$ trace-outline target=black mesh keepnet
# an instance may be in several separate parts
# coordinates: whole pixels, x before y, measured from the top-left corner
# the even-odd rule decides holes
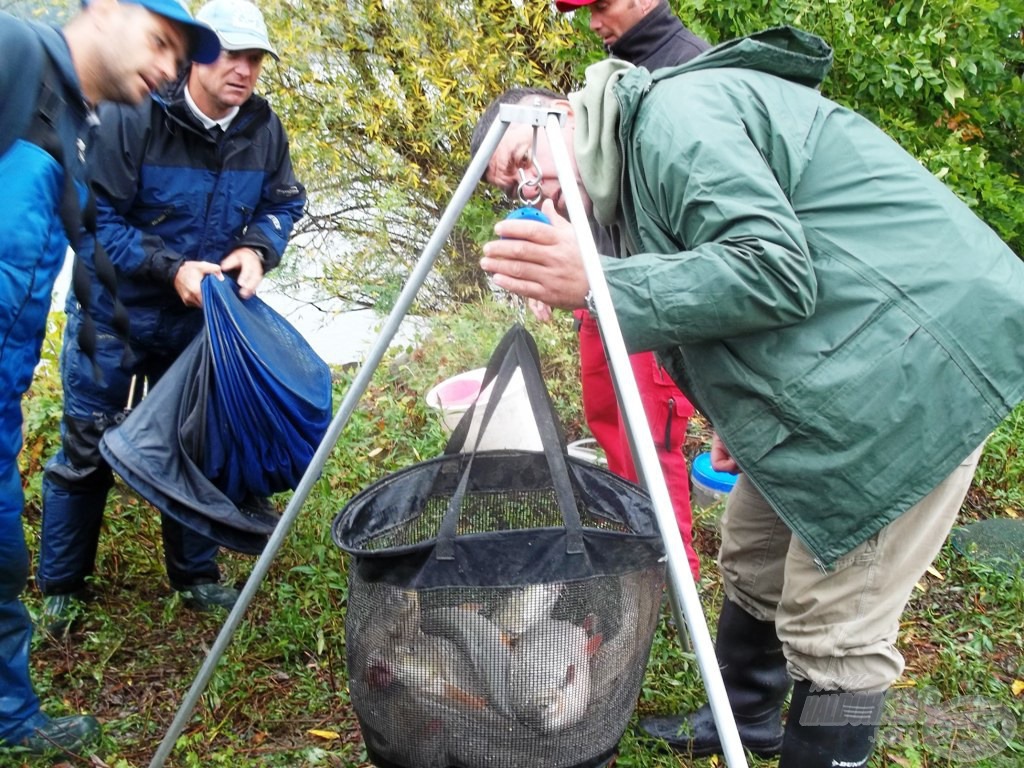
[[[620,575],[515,588],[458,588],[417,591],[361,581],[357,572],[351,580],[346,629],[350,693],[371,760],[379,766],[543,768],[599,765],[611,757],[631,715],[641,685],[657,617],[664,576],[660,567]]]
[[[484,382],[494,378],[493,404],[517,366],[522,369],[545,452],[505,451],[459,454],[466,430],[457,429],[444,455],[389,476],[355,497],[336,518],[333,531],[335,543],[352,555],[346,621],[346,649],[350,694],[370,759],[381,768],[586,768],[603,765],[613,756],[633,710],[647,662],[664,585],[663,549],[648,498],[639,488],[598,467],[568,457],[540,376],[531,337],[517,325],[496,350]]]
[[[403,588],[424,589],[455,585],[510,586],[563,581],[631,570],[661,557],[663,549],[648,496],[636,486],[599,467],[568,456],[562,457],[580,530],[578,538],[564,525],[545,454],[516,451],[494,451],[473,455],[451,454],[432,459],[388,476],[353,498],[334,522],[334,539],[343,549],[357,556],[355,565],[367,581],[384,581]],[[435,548],[447,510],[468,470],[467,483],[450,540],[441,535],[441,548],[452,547],[451,557],[440,559]],[[565,555],[568,548],[580,549],[580,557]]]

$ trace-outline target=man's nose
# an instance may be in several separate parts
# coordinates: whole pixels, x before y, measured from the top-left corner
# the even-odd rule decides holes
[[[161,85],[171,81],[177,77],[177,74],[182,63],[173,51],[164,51],[158,58],[157,65],[162,81]]]

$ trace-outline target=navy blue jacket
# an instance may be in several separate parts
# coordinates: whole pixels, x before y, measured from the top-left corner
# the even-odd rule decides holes
[[[193,115],[183,97],[187,74],[165,97],[155,96],[138,106],[104,105],[100,111],[101,124],[90,147],[88,162],[98,210],[98,234],[118,272],[118,296],[129,311],[133,339],[150,339],[154,327],[176,322],[176,315],[197,325],[201,322],[200,310],[184,307],[173,285],[175,273],[186,259],[218,263],[236,247],[249,246],[261,253],[265,272],[279,264],[294,225],[302,216],[307,194],[293,173],[285,129],[264,98],[254,95],[243,105],[225,134],[216,140]],[[97,322],[109,324],[111,301],[103,291],[94,291]],[[74,297],[69,295],[69,311],[75,311]],[[82,248],[88,264],[91,250]]]

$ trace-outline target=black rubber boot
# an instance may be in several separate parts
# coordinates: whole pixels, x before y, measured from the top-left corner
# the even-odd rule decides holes
[[[86,613],[85,601],[87,596],[84,589],[66,594],[45,594],[43,601],[43,611],[40,621],[42,630],[49,636],[58,640],[62,640],[66,638],[75,622]]]
[[[54,752],[79,753],[87,746],[98,739],[100,732],[100,726],[97,720],[89,715],[77,715],[50,719],[46,724],[36,729],[34,733],[15,746],[22,751],[40,755]]]
[[[855,768],[866,766],[873,751],[886,692],[864,693],[829,690],[813,691],[809,681],[797,681],[794,688],[786,725],[779,768],[832,768],[836,766]]]
[[[222,585],[218,583],[205,583],[182,587],[173,587],[181,595],[186,605],[191,609],[202,612],[212,611],[218,609],[229,611],[233,608],[240,594],[239,590],[232,587]]]
[[[726,599],[719,618],[715,652],[743,746],[756,755],[766,757],[778,755],[783,742],[782,707],[792,682],[788,674],[781,644],[776,633],[774,623],[757,620],[737,605]],[[721,743],[710,707],[706,704],[697,711],[686,716],[645,718],[640,721],[641,728],[650,735],[664,740],[675,750],[695,756],[708,756],[722,753]]]

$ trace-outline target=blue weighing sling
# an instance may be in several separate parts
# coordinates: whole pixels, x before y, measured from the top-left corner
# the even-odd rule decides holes
[[[296,487],[328,427],[333,412],[330,368],[284,318],[258,298],[240,299],[236,282],[209,276],[202,283],[205,327],[136,409],[120,425],[104,434],[100,449],[110,466],[137,492],[164,513],[230,549],[258,554],[278,519],[241,503],[249,496],[263,497]]]

